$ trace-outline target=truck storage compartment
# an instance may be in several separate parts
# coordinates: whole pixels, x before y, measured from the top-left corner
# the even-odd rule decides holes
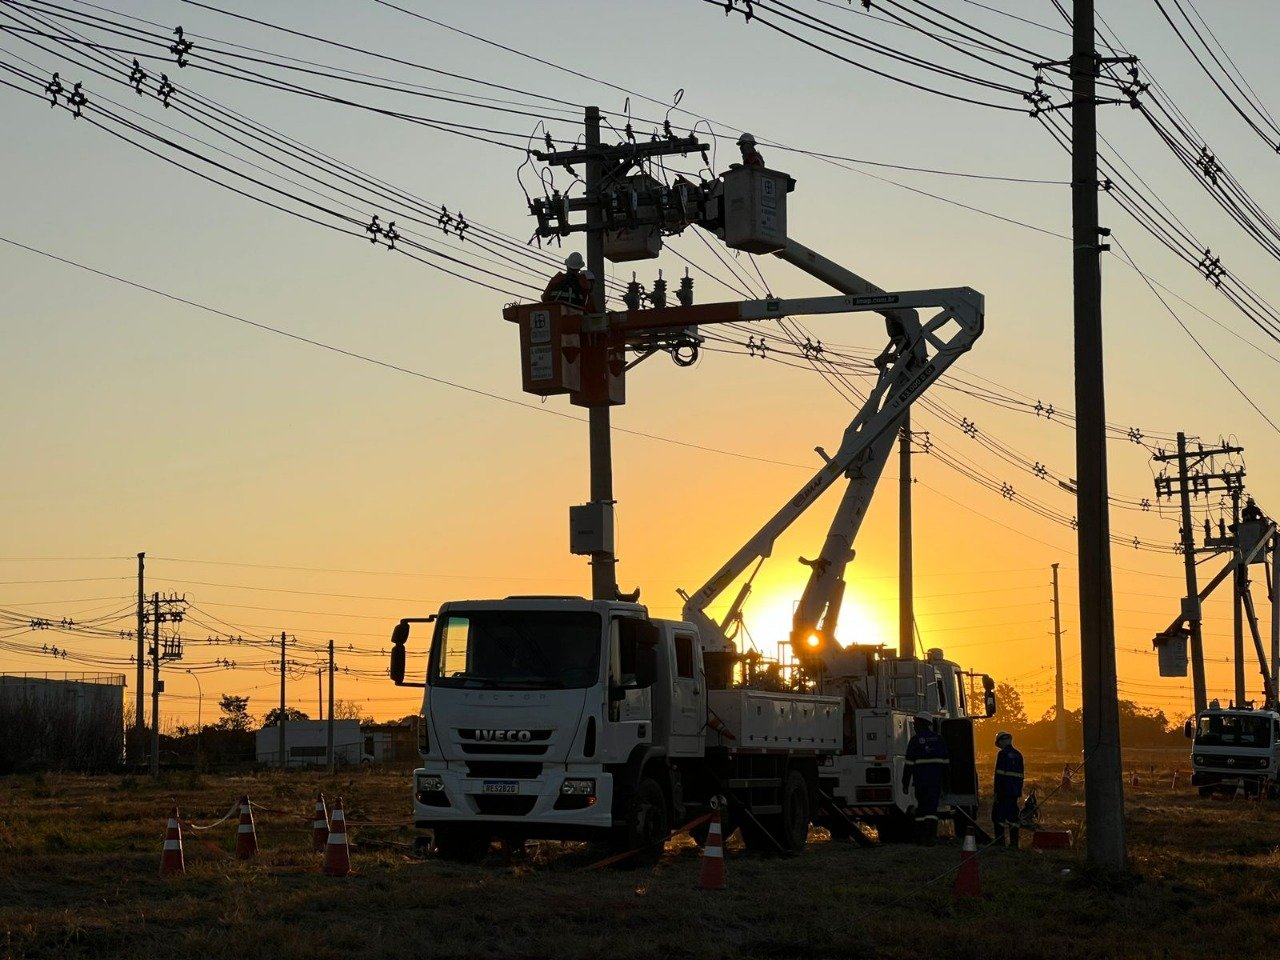
[[[743,689],[708,690],[708,706],[717,721],[708,729],[708,741],[735,751],[808,750],[817,753],[833,753],[841,747],[842,705],[838,698],[792,693],[780,693]]]

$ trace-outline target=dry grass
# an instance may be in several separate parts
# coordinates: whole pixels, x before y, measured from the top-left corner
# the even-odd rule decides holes
[[[402,821],[408,813],[408,777],[377,772],[333,779],[317,775],[145,779],[54,776],[0,780],[0,949],[4,958],[250,958],[545,957],[651,958],[806,957],[969,958],[1201,957],[1213,950],[1259,956],[1280,941],[1280,806],[1201,799],[1186,787],[1170,791],[1171,767],[1143,762],[1139,784],[1127,788],[1128,837],[1134,872],[1117,878],[1088,868],[1079,851],[982,852],[982,898],[954,901],[950,873],[960,858],[954,843],[931,849],[887,846],[866,850],[818,837],[804,855],[786,860],[749,857],[733,841],[728,858],[729,890],[719,893],[698,892],[698,852],[689,840],[673,841],[659,866],[647,870],[582,872],[596,855],[581,845],[539,844],[507,863],[495,853],[484,866],[461,866],[413,857],[411,829],[353,827],[354,878],[325,878],[309,848],[309,819],[316,789],[343,797],[351,821]],[[187,875],[163,881],[157,874],[167,808],[176,801],[186,819],[205,824],[221,817],[242,792],[264,807],[291,813],[257,815],[260,856],[243,864],[184,833]],[[1079,791],[1057,794],[1045,809],[1046,824],[1078,829],[1082,813]],[[234,846],[234,818],[206,835],[225,851]],[[1061,763],[1031,769],[1049,789],[1056,785]]]

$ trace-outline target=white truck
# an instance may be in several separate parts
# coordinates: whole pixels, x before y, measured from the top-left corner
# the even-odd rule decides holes
[[[978,800],[971,717],[961,668],[931,650],[925,660],[895,656],[882,647],[841,647],[834,639],[852,544],[907,410],[982,333],[983,297],[969,287],[889,293],[785,237],[768,249],[840,290],[843,296],[635,310],[592,318],[592,326],[627,348],[644,351],[646,331],[695,330],[697,324],[819,313],[876,311],[885,316],[890,342],[876,361],[877,380],[831,455],[818,447],[823,465],[701,589],[687,594],[681,621],[653,619],[640,603],[567,597],[517,597],[449,602],[431,617],[402,619],[393,632],[390,675],[406,686],[406,645],[414,624],[432,623],[419,738],[423,764],[414,774],[414,817],[446,858],[473,859],[483,854],[494,836],[515,842],[528,838],[610,839],[617,847],[656,857],[670,828],[699,817],[719,794],[730,799],[726,835],[739,825],[748,846],[787,851],[804,845],[812,821],[861,837],[854,820],[871,821],[887,839],[901,836],[913,798],[900,787],[912,715],[923,710],[937,717],[951,754],[951,790],[943,810],[971,818]],[[732,641],[753,580],[777,539],[830,487],[843,480],[846,487],[824,544],[797,610],[791,643],[799,665],[761,686]],[[509,307],[507,317],[520,322],[526,391],[552,393],[572,389],[578,332],[562,304]],[[744,168],[723,176],[727,191],[781,201],[789,178],[761,168]],[[739,591],[718,623],[706,611],[745,576]],[[726,239],[725,217],[712,210],[701,224]],[[995,712],[990,679],[983,678],[985,714]],[[779,221],[772,206],[760,220],[772,231]],[[922,324],[917,308],[937,311]],[[761,177],[776,184],[772,190],[757,189]]]
[[[1273,709],[1255,709],[1247,707],[1223,707],[1215,699],[1206,710],[1186,722],[1184,733],[1193,740],[1192,757],[1192,783],[1204,795],[1223,790],[1242,788],[1248,793],[1261,793],[1274,798],[1280,790],[1280,713]]]

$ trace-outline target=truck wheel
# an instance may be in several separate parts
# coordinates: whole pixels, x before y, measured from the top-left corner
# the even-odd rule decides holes
[[[770,818],[773,822],[768,824],[782,847],[789,852],[801,851],[807,843],[811,814],[811,806],[807,780],[801,772],[793,769],[788,772],[784,780],[781,800],[782,812],[777,818]]]
[[[625,866],[654,865],[661,857],[670,828],[665,794],[657,780],[645,776],[637,785],[628,815],[628,822],[616,845],[623,851],[638,850],[635,854],[620,863]]]
[[[488,834],[464,827],[439,828],[435,832],[435,846],[438,854],[442,859],[466,863],[477,863],[489,852],[490,838]]]

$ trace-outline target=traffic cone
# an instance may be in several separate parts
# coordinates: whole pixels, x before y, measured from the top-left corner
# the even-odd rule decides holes
[[[315,813],[313,824],[313,852],[324,852],[327,847],[329,833],[328,818],[324,800],[322,793],[318,792],[316,800]]]
[[[1072,776],[1070,767],[1070,763],[1064,765],[1060,786],[1060,789],[1064,789],[1070,791],[1073,787]]]
[[[1242,779],[1238,780],[1236,789],[1232,799],[1235,800],[1242,800],[1246,799],[1246,795]]]
[[[322,870],[325,875],[341,877],[348,875],[351,871],[350,858],[346,832],[345,821],[341,798],[337,798],[332,812],[332,822],[328,833]]]
[[[960,898],[977,897],[981,895],[977,848],[974,831],[972,827],[967,830],[963,845],[961,855],[961,864],[954,881],[953,888],[953,896]]]
[[[697,888],[703,890],[723,890],[726,886],[726,874],[723,850],[723,841],[720,811],[718,803],[713,809],[707,835],[701,857],[701,869]]]
[[[252,859],[258,851],[254,823],[249,798],[245,794],[240,801],[240,819],[237,836],[236,853],[237,858],[243,860]]]
[[[1137,786],[1139,782],[1138,775],[1136,769],[1131,772],[1130,779],[1130,786]]]
[[[185,869],[181,837],[181,831],[178,819],[178,811],[176,806],[172,809],[168,822],[160,866],[160,876],[167,876],[185,873]]]

